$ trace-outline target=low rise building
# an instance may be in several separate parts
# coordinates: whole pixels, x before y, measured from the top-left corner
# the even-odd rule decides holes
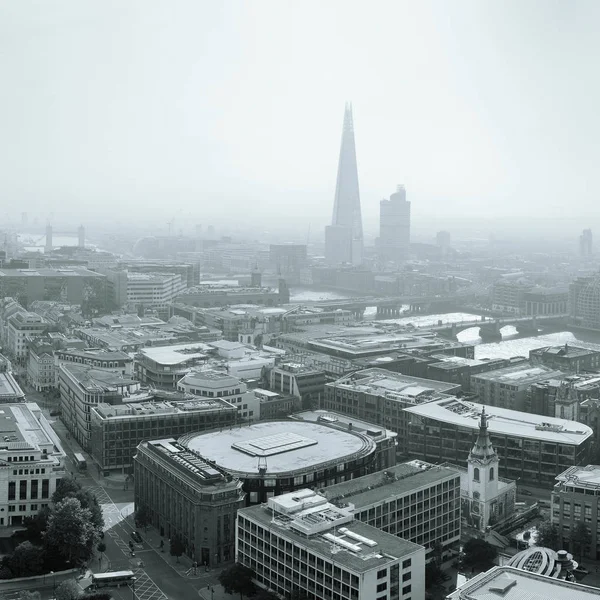
[[[537,286],[523,293],[523,301],[524,307],[523,314],[526,316],[548,316],[553,315],[562,316],[566,316],[568,312],[569,290],[566,288],[557,287],[551,288]]]
[[[37,404],[33,403],[4,404],[0,413],[0,422],[3,438],[0,442],[0,460],[4,468],[0,470],[0,527],[9,527],[22,526],[25,518],[34,516],[40,509],[48,506],[59,481],[65,477],[64,459],[65,455],[60,442]]]
[[[39,392],[46,392],[56,387],[56,370],[54,360],[54,349],[49,340],[41,338],[35,338],[29,341],[29,352],[27,362],[27,380],[30,385]]]
[[[600,466],[596,465],[570,467],[555,478],[557,482],[552,489],[551,514],[551,521],[557,528],[563,547],[569,547],[572,534],[582,522],[587,528],[590,542],[581,549],[583,556],[592,560],[600,560],[600,510],[599,506],[600,490]],[[574,548],[578,553],[580,548]]]
[[[576,373],[588,371],[595,372],[600,369],[600,351],[573,346],[566,344],[563,346],[554,346],[532,349],[529,353],[529,359],[532,365],[542,364],[547,367],[570,373]]]
[[[500,459],[500,473],[506,478],[535,486],[552,484],[557,473],[571,466],[587,464],[593,437],[592,429],[581,423],[495,407],[486,407],[490,439]],[[466,462],[478,434],[482,405],[457,398],[446,398],[405,408],[410,424],[407,429],[408,447],[410,455],[415,458],[435,463],[449,462],[459,464]]]
[[[292,395],[300,399],[302,408],[319,408],[324,397],[324,392],[326,380],[325,372],[317,368],[306,366],[300,363],[290,362],[283,362],[271,368],[270,375],[270,389],[288,395]]]
[[[237,407],[237,421],[251,421],[258,420],[260,415],[260,400],[252,390],[248,390],[247,384],[238,378],[227,373],[214,370],[208,369],[204,370],[193,370],[177,382],[177,389],[182,392],[208,398],[223,398]]]
[[[101,403],[121,404],[124,398],[140,391],[140,382],[122,374],[118,370],[100,369],[84,365],[62,363],[59,367],[58,373],[61,402],[61,419],[73,437],[85,450],[89,451],[91,444],[91,409]]]
[[[254,570],[258,583],[281,595],[302,592],[311,600],[409,599],[425,600],[425,552],[423,547],[356,520],[351,510],[333,505],[325,498],[306,488],[275,498],[269,498],[268,504],[243,509],[238,512],[236,536],[236,555],[240,563]]]
[[[255,388],[252,392],[259,403],[259,418],[262,420],[281,419],[300,409],[300,401],[296,396],[283,395],[273,391],[259,388]]]
[[[54,351],[54,360],[57,367],[61,363],[72,363],[107,369],[118,370],[121,374],[129,376],[133,375],[133,358],[125,352],[108,350],[104,348],[89,348],[84,350],[67,348]]]
[[[533,384],[548,379],[564,377],[562,372],[540,365],[531,366],[528,362],[514,365],[471,376],[471,391],[477,395],[480,402],[485,405],[521,411],[525,409],[529,389]]]
[[[484,572],[468,580],[455,591],[448,595],[446,600],[477,600],[497,598],[504,600],[522,600],[526,598],[537,598],[547,600],[596,600],[600,597],[600,589],[531,572],[508,566],[499,566]]]
[[[146,400],[115,405],[101,403],[91,409],[90,453],[100,469],[107,473],[116,470],[131,472],[135,450],[142,440],[179,436],[187,433],[222,429],[234,425],[237,419],[237,411],[233,405],[221,398],[208,399],[191,397],[184,400],[170,400],[158,401],[149,395]]]
[[[207,462],[198,454],[178,444],[173,437],[151,441],[142,441],[138,447],[135,459],[135,508],[145,507],[149,509],[152,524],[161,535],[169,539],[176,537],[182,541],[187,555],[200,565],[213,567],[235,560],[235,532],[237,511],[244,506],[244,495],[241,482],[214,465]]]
[[[459,550],[461,530],[461,477],[459,472],[451,466],[434,465],[420,461],[411,461],[325,488],[320,493],[336,506],[352,505],[355,518],[379,529],[425,547],[428,561],[434,557],[433,549],[438,543],[442,545],[444,556],[449,557]]]

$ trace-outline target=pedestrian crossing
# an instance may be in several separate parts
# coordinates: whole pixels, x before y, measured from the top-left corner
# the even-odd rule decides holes
[[[147,574],[143,569],[136,569],[134,572],[136,577],[135,588],[135,597],[139,600],[167,600],[167,597]]]

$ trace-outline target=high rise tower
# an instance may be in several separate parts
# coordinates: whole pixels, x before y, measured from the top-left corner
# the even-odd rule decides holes
[[[391,195],[389,200],[381,200],[380,205],[380,226],[379,253],[382,261],[392,261],[398,263],[407,260],[409,252],[410,236],[411,203],[406,200],[406,191],[404,185],[398,185],[396,192]]]
[[[332,223],[326,230],[326,257],[328,262],[335,264],[344,262],[356,265],[362,263],[363,245],[363,232],[355,144],[352,109],[351,104],[346,103],[339,160]]]

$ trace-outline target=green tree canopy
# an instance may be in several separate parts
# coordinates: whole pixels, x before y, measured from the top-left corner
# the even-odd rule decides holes
[[[492,563],[497,555],[497,550],[490,543],[478,538],[472,538],[466,542],[463,548],[464,558],[465,564],[472,566],[486,566]]]
[[[561,548],[562,543],[558,529],[556,525],[548,521],[543,521],[537,528],[535,535],[535,542],[538,547],[545,547],[557,551]]]
[[[43,542],[43,534],[47,527],[49,517],[51,513],[50,507],[44,507],[38,511],[35,515],[24,518],[24,525],[27,531],[26,536],[29,541],[34,542]]]
[[[104,525],[104,520],[101,508],[95,496],[88,490],[84,490],[79,482],[69,478],[61,479],[56,490],[52,496],[52,501],[55,505],[67,498],[77,498],[81,504],[82,508],[90,510],[90,518],[93,525],[97,530],[101,530]]]
[[[44,560],[44,549],[39,546],[34,546],[30,541],[25,541],[18,545],[8,559],[8,565],[13,577],[27,577],[37,575],[42,573]]]
[[[41,600],[41,597],[40,592],[36,591],[24,590],[19,591],[19,595],[16,600]]]
[[[232,566],[222,571],[218,577],[218,581],[223,587],[226,593],[230,594],[239,593],[242,600],[244,596],[251,596],[255,593],[256,587],[253,580],[255,574],[253,570],[239,563],[237,563]]]
[[[91,557],[98,533],[91,521],[91,513],[89,509],[83,508],[77,498],[68,497],[56,504],[50,517],[45,535],[45,541],[49,552],[56,552],[74,565],[81,565]]]
[[[175,556],[177,558],[177,562],[179,562],[179,557],[183,554],[184,550],[184,546],[179,537],[177,536],[173,536],[170,541],[170,552],[171,556]]]
[[[152,520],[152,514],[148,506],[142,503],[136,510],[134,516],[136,527],[140,527],[145,529],[151,524]]]
[[[62,582],[56,587],[55,596],[56,600],[78,600],[82,594],[82,590],[80,586],[73,579],[69,579]]]
[[[581,561],[581,559],[585,551],[585,547],[591,543],[591,534],[587,526],[584,522],[580,521],[576,523],[571,532],[569,540],[573,546],[574,555],[577,551],[577,555]]]

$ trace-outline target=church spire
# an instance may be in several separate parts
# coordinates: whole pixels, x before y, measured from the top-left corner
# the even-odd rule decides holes
[[[479,462],[488,462],[492,460],[497,460],[497,456],[493,448],[489,434],[487,424],[488,418],[485,413],[485,407],[483,407],[481,411],[479,432],[477,438],[469,456],[469,460],[473,460]]]

